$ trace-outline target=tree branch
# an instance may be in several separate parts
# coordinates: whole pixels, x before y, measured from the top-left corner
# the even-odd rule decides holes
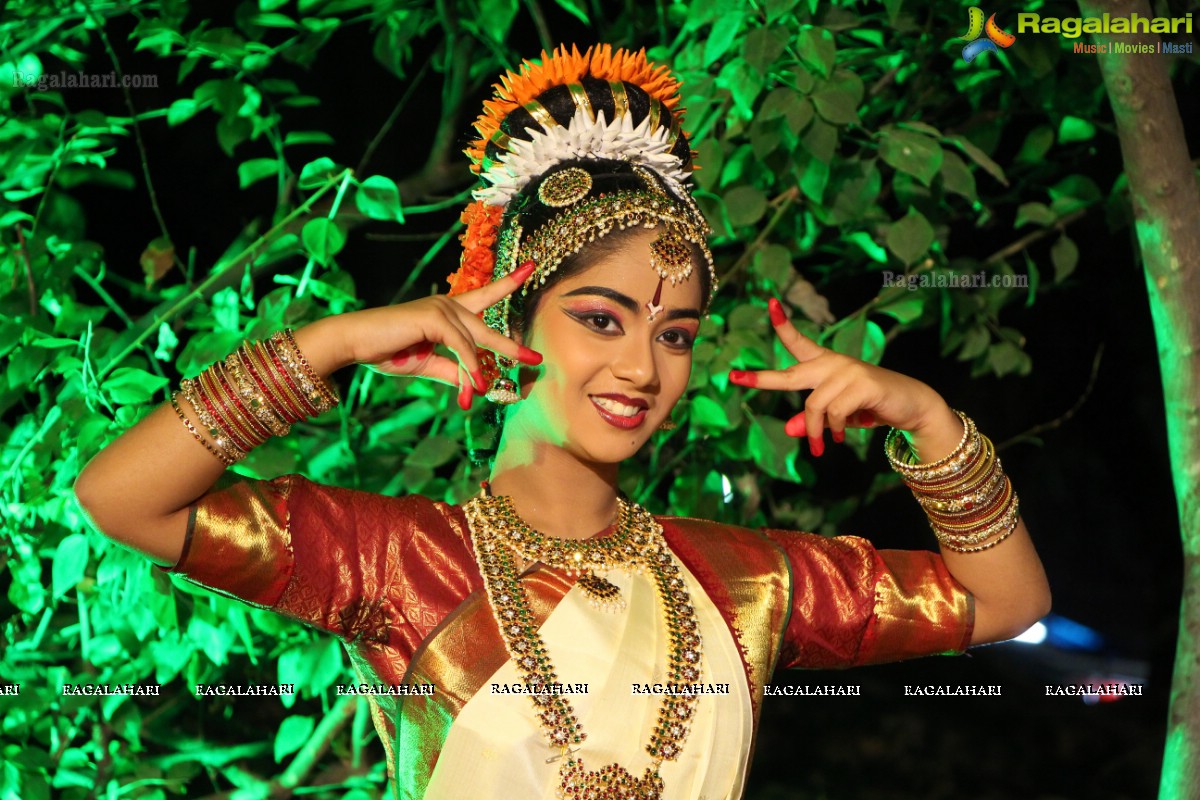
[[[1083,406],[1093,392],[1097,381],[1105,345],[1101,343],[1098,347],[1094,356],[1091,370],[1088,381],[1082,393],[1068,410],[1051,420],[1037,424],[1026,430],[995,445],[995,450],[999,452],[1013,445],[1032,438],[1046,431],[1058,429],[1071,420]]]
[[[175,249],[161,209],[150,173],[147,151],[138,118],[124,74],[116,54],[106,33],[103,22],[97,19],[90,4],[86,4],[87,12],[96,28],[97,33],[112,64],[122,91],[124,103],[130,115],[133,129],[135,142],[139,152],[139,160],[153,212],[158,224],[161,236],[171,245],[172,260],[176,267],[182,271],[183,265]]]
[[[1055,221],[1052,225],[1032,232],[1020,238],[989,256],[983,262],[983,266],[989,266],[1023,251],[1033,244],[1055,232],[1062,232],[1067,226],[1087,214],[1085,209],[1079,209],[1064,216]]]

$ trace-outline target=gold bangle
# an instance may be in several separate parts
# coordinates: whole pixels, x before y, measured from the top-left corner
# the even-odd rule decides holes
[[[316,408],[305,402],[302,390],[295,376],[289,372],[283,361],[282,353],[273,340],[264,340],[259,346],[258,356],[266,365],[273,379],[287,399],[289,406],[299,415],[298,419],[305,419],[316,415]]]
[[[296,405],[294,399],[288,396],[284,387],[279,384],[287,384],[279,379],[277,373],[270,364],[271,359],[262,342],[251,346],[247,342],[240,352],[243,360],[258,377],[260,388],[267,392],[273,412],[290,424],[308,417],[303,406]]]
[[[256,416],[262,426],[274,436],[285,436],[290,430],[290,425],[273,408],[268,398],[263,394],[250,374],[239,352],[234,352],[226,359],[226,367],[232,376],[244,405]]]
[[[236,446],[222,426],[212,417],[202,399],[194,380],[186,379],[181,382],[180,387],[184,397],[193,408],[213,443],[216,447],[236,462],[246,457],[247,453]]]
[[[926,463],[913,463],[910,459],[915,457],[908,442],[897,429],[892,428],[885,441],[885,451],[893,468],[903,475],[910,476],[918,480],[928,480],[959,471],[965,461],[978,451],[979,443],[974,422],[962,412],[955,409],[954,413],[963,421],[964,431],[959,443],[949,454],[934,462]]]
[[[260,443],[257,438],[236,415],[236,408],[227,403],[225,396],[221,391],[221,381],[217,378],[216,363],[199,374],[197,380],[201,392],[205,394],[211,402],[210,412],[215,416],[222,429],[234,444],[241,450],[248,452]]]
[[[981,545],[965,547],[950,543],[942,542],[943,546],[950,550],[961,553],[975,553],[990,549],[994,547],[1002,542],[1014,533],[1019,522],[1019,517],[1015,516],[1011,523],[1001,534],[998,538]]]
[[[294,338],[293,330],[287,328],[273,335],[272,340],[285,344],[285,352],[281,352],[281,358],[288,367],[293,368],[308,398],[320,397],[320,401],[312,403],[320,415],[341,403],[337,391],[314,372]],[[293,357],[289,360],[289,353]],[[289,363],[291,359],[295,364]]]
[[[170,402],[175,411],[180,419],[195,439],[207,449],[210,453],[227,466],[232,466],[237,462],[229,456],[219,451],[203,437],[196,429],[192,422],[187,417],[185,413],[179,404],[177,398],[180,393],[178,390],[170,396]]]

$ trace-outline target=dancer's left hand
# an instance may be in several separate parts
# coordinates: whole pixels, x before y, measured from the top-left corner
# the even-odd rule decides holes
[[[956,423],[957,417],[939,394],[926,384],[907,376],[822,347],[792,326],[778,299],[770,298],[769,307],[772,324],[783,345],[799,363],[782,370],[730,371],[730,381],[741,386],[778,391],[811,391],[804,404],[804,411],[788,420],[784,430],[791,436],[807,437],[813,456],[820,456],[824,450],[823,431],[828,427],[835,442],[843,442],[846,427],[869,428],[883,424],[921,436],[921,432],[934,426],[944,426],[950,420]]]

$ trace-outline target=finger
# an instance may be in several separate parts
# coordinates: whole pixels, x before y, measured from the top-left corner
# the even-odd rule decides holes
[[[827,426],[834,434],[834,441],[841,441],[844,437],[845,417],[848,412],[858,407],[857,397],[859,393],[854,388],[854,379],[843,374],[838,374],[823,382],[809,395],[805,402],[806,432],[811,451],[816,458],[824,453],[824,430]]]
[[[474,314],[478,314],[499,302],[506,296],[520,288],[533,272],[536,267],[535,261],[527,261],[505,277],[491,282],[483,286],[456,296],[454,300]]]
[[[773,297],[768,300],[769,311],[772,324],[777,334],[787,350],[799,361],[804,362],[815,358],[825,353],[825,349],[796,329],[790,322],[782,303],[777,299]]]
[[[779,391],[799,391],[815,388],[824,376],[824,370],[805,369],[806,365],[796,365],[786,370],[764,370],[754,371],[732,370],[729,374],[730,382],[743,387]]]
[[[458,372],[458,378],[460,382],[460,388],[457,397],[458,404],[461,409],[465,411],[469,411],[471,407],[474,395],[471,381],[465,371],[460,368]]]
[[[459,363],[482,391],[484,388],[481,367],[477,350],[478,346],[467,322],[462,319],[448,307],[444,307],[443,319],[449,324],[441,330],[439,341],[455,355]],[[453,383],[458,384],[457,376]]]
[[[849,427],[872,428],[878,424],[876,416],[870,411],[862,410],[852,413],[846,422]]]
[[[457,360],[440,355],[430,355],[423,364],[398,367],[389,362],[368,365],[373,371],[392,376],[405,376],[425,378],[444,384],[457,386],[459,382],[459,373],[461,368]]]
[[[472,332],[479,345],[498,354],[527,365],[534,366],[539,365],[543,360],[542,354],[532,349],[520,344],[489,327],[476,316],[470,316],[465,319],[465,323]]]

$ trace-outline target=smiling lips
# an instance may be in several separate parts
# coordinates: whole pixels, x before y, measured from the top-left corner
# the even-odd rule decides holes
[[[629,398],[623,395],[614,394],[590,395],[590,398],[602,419],[617,428],[626,429],[637,428],[645,419],[649,404],[644,400]]]

